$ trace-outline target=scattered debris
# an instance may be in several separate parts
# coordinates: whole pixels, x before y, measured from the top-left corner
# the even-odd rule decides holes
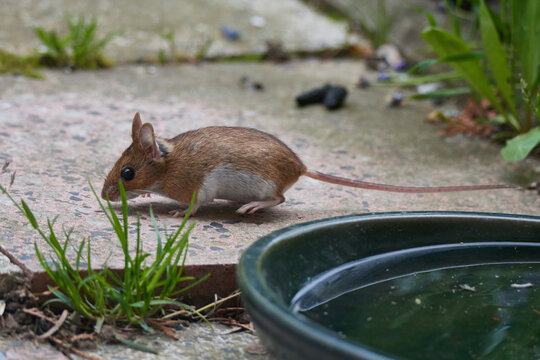
[[[437,82],[435,82],[431,83],[421,84],[417,86],[417,94],[421,95],[422,94],[428,94],[436,91],[440,88],[441,84]],[[431,97],[430,99],[433,105],[435,106],[439,106],[443,104],[444,102],[444,98],[442,97]]]
[[[266,50],[263,58],[268,61],[270,61],[278,63],[282,63],[290,60],[290,54],[283,48],[283,44],[279,41],[267,40],[266,43]]]
[[[459,284],[459,287],[464,290],[474,292],[476,291],[476,288],[467,284]]]
[[[255,27],[260,28],[264,27],[264,26],[266,23],[265,19],[263,17],[256,15],[255,15],[250,18],[250,24]]]
[[[233,28],[226,25],[222,25],[221,28],[220,28],[223,35],[227,40],[234,41],[238,40],[240,37],[240,32],[237,30]]]
[[[240,86],[246,89],[250,89],[256,91],[264,91],[264,86],[261,82],[257,81],[253,81],[247,76],[243,76],[240,80]]]
[[[439,89],[441,85],[441,84],[437,82],[433,82],[431,83],[421,84],[416,87],[417,93],[420,94],[425,94],[433,92]]]
[[[382,71],[380,72],[379,73],[377,79],[378,82],[383,82],[390,81],[391,79],[387,72],[383,71]]]
[[[378,48],[376,53],[379,58],[383,58],[388,66],[394,71],[404,71],[406,67],[406,62],[400,53],[396,46],[389,44],[383,44]]]
[[[371,84],[369,80],[363,76],[362,75],[356,84],[357,89],[358,88],[365,89],[371,86]]]
[[[516,283],[509,285],[513,288],[517,288],[519,289],[531,287],[534,285],[532,283],[528,282],[529,283],[517,284]]]
[[[535,190],[539,188],[540,184],[540,182],[536,181],[535,181],[531,183],[527,186],[528,191],[529,190]]]
[[[535,181],[531,183],[527,186],[528,191],[529,190],[536,190],[540,195],[540,181]]]
[[[404,103],[404,96],[402,93],[398,92],[393,94],[388,104],[389,107],[394,108],[401,107]]]
[[[479,123],[480,120],[485,119],[494,119],[497,115],[496,111],[486,99],[483,99],[478,106],[471,97],[469,98],[460,113],[456,116],[435,116],[437,117],[430,116],[425,120],[432,123],[444,122],[447,124],[446,128],[439,132],[440,135],[448,135],[465,134],[471,136],[475,135],[484,136],[488,136],[493,131],[493,124],[487,123]]]

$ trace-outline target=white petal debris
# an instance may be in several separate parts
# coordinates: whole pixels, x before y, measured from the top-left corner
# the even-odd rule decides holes
[[[533,285],[532,283],[528,282],[529,283],[517,284],[511,284],[510,286],[513,288],[519,288],[517,289],[532,287]]]
[[[467,284],[460,284],[459,287],[464,290],[468,291],[472,291],[472,292],[476,291],[475,287],[471,286]]]

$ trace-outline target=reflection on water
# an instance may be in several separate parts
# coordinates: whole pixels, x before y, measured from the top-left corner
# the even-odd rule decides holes
[[[318,306],[305,308],[301,313],[310,319],[337,332],[344,338],[372,347],[390,355],[413,359],[523,359],[540,358],[540,263],[504,263],[446,268],[402,276],[360,287],[355,283],[349,283],[350,292],[342,291],[339,296],[330,298],[325,302],[317,302]]]

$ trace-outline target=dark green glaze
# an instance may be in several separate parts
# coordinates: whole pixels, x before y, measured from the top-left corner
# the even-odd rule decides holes
[[[481,242],[519,242],[540,243],[540,217],[474,213],[440,212],[413,212],[409,213],[388,213],[346,216],[297,225],[273,233],[259,240],[246,250],[239,264],[237,276],[247,309],[263,339],[280,358],[317,359],[387,359],[385,349],[373,348],[340,338],[336,332],[290,310],[291,301],[297,292],[315,276],[349,262],[380,254],[407,249],[436,245]]]

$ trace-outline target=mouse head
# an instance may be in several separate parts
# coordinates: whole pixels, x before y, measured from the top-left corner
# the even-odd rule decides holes
[[[103,199],[107,199],[107,194],[111,201],[120,201],[120,194],[118,181],[121,180],[126,191],[127,198],[130,199],[142,194],[149,192],[156,183],[162,176],[166,168],[165,159],[167,151],[166,145],[157,142],[154,133],[153,126],[149,123],[142,124],[139,113],[136,113],[132,125],[132,144],[124,151],[111,170],[105,180],[101,195]]]

